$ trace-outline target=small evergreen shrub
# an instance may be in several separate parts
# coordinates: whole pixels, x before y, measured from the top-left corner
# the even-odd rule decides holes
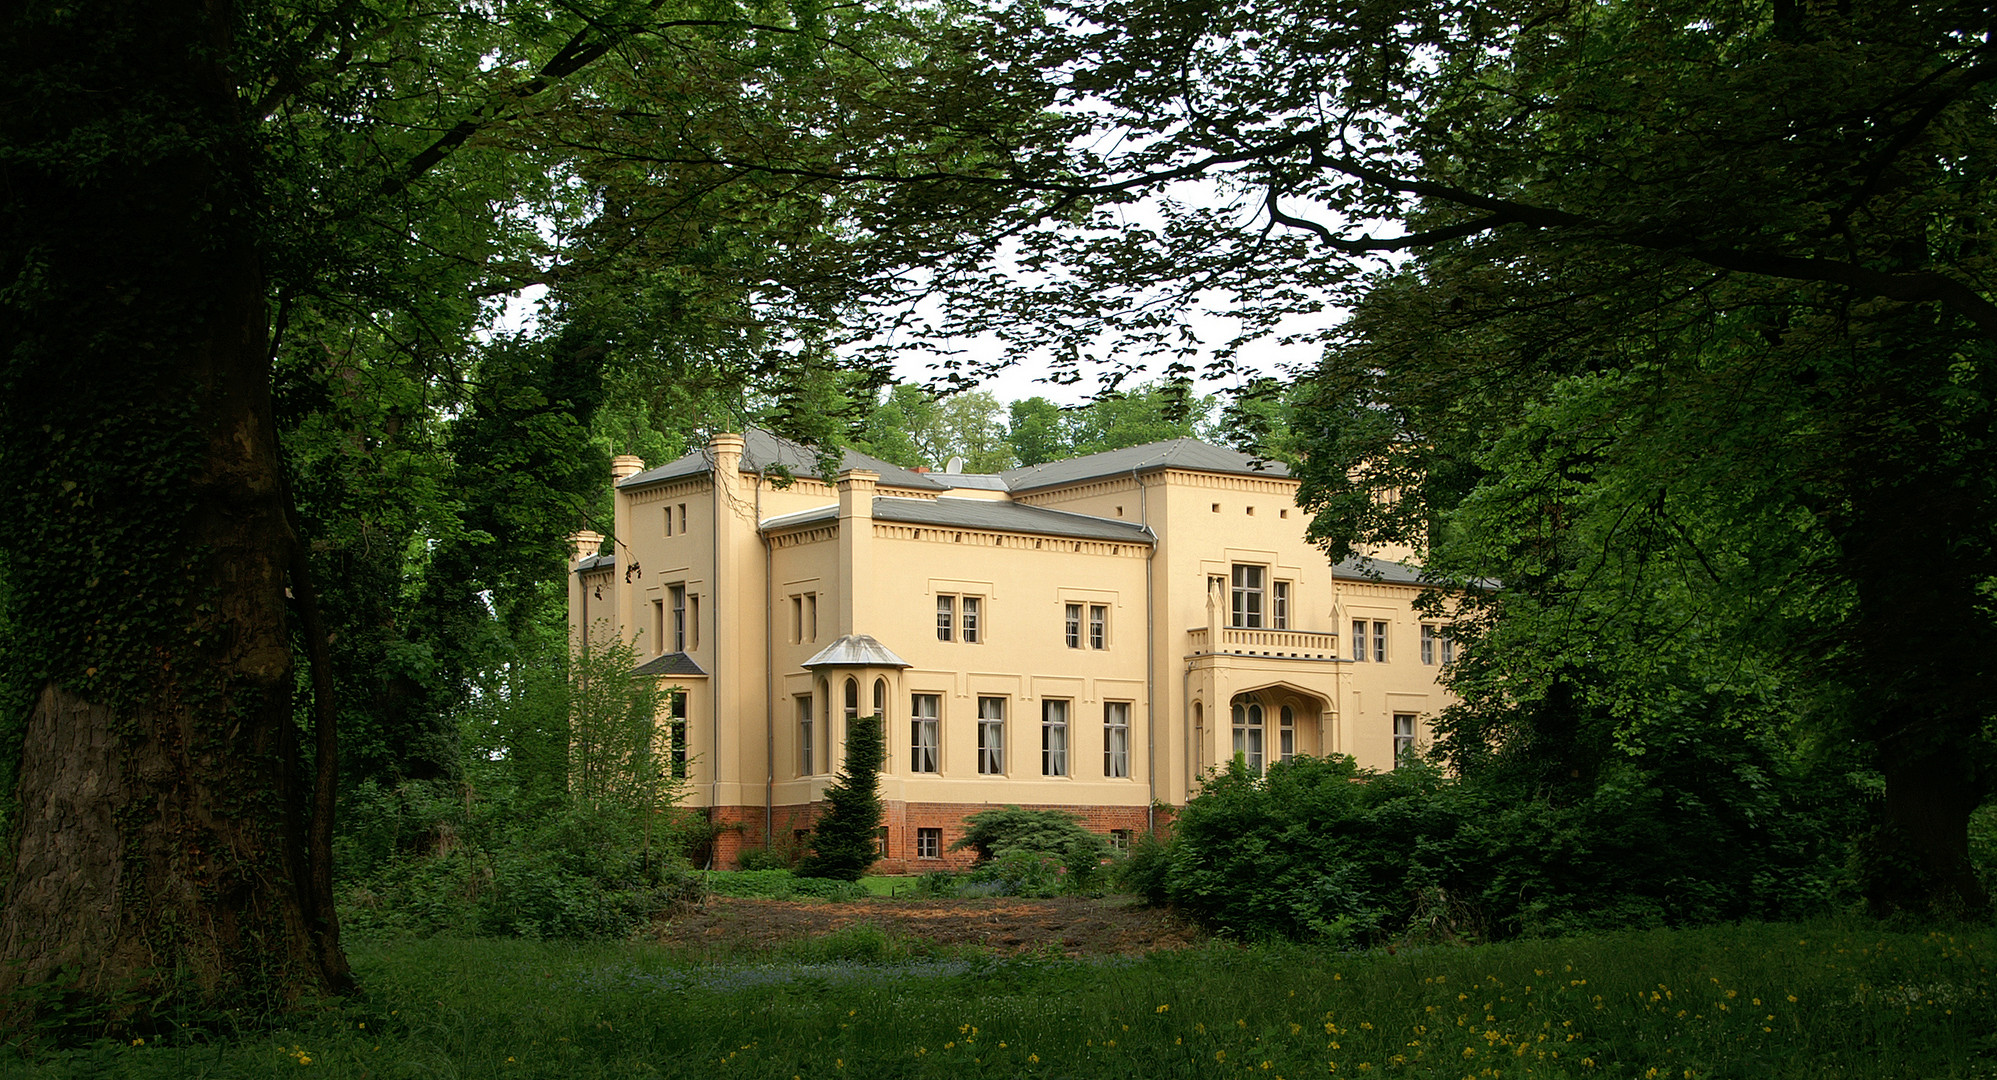
[[[848,726],[844,765],[834,784],[825,792],[828,808],[811,833],[812,853],[797,865],[800,876],[856,881],[877,861],[876,839],[883,811],[876,786],[884,752],[882,718],[877,715],[854,719]]]

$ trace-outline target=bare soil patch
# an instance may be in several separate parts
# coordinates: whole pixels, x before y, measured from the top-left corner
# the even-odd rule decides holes
[[[665,943],[728,951],[757,949],[819,937],[855,924],[870,923],[892,936],[920,940],[936,946],[979,946],[1004,955],[1057,947],[1070,956],[1127,954],[1188,947],[1203,939],[1199,931],[1172,913],[1144,907],[1130,897],[1033,899],[992,898],[927,900],[870,899],[850,902],[710,898],[703,907],[658,924],[654,933]]]

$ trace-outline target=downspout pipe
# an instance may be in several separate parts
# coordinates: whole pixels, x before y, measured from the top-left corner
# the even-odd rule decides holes
[[[773,587],[773,551],[768,537],[761,532],[761,496],[766,477],[766,465],[758,468],[755,495],[755,521],[757,534],[765,557],[763,588],[765,595],[765,660],[766,766],[764,846],[766,850],[773,844],[774,751],[774,718],[776,705],[774,659],[774,627],[775,613]]]
[[[1158,795],[1156,728],[1157,717],[1156,694],[1155,561],[1159,539],[1148,523],[1148,488],[1137,468],[1133,467],[1132,476],[1140,491],[1140,521],[1151,539],[1146,561],[1146,725],[1147,747],[1147,833],[1155,838]]]

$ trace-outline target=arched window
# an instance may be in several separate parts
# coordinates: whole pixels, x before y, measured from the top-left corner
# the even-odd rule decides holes
[[[874,685],[873,694],[873,706],[874,714],[880,716],[885,719],[887,708],[888,685],[885,679],[877,679]]]
[[[845,681],[844,700],[844,716],[849,723],[859,716],[859,690],[857,680],[849,676]]]
[[[1261,775],[1264,763],[1264,711],[1259,702],[1250,697],[1236,699],[1232,707],[1233,733],[1233,752],[1243,759],[1251,775]]]

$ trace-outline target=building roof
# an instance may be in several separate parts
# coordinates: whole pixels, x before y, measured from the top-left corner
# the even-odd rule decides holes
[[[675,652],[661,655],[639,666],[632,671],[633,676],[697,676],[704,677],[708,674],[686,652]]]
[[[1365,580],[1396,584],[1426,584],[1419,570],[1397,563],[1364,556],[1355,556],[1340,561],[1332,567],[1333,578],[1352,580]]]
[[[600,554],[585,558],[579,561],[576,568],[577,573],[596,569],[613,567],[615,563],[614,555]]]
[[[854,666],[907,668],[912,666],[884,646],[869,634],[850,634],[841,636],[801,665],[807,669],[830,666]]]
[[[928,472],[922,474],[951,489],[1002,491],[1009,490],[1003,476],[999,474]]]
[[[740,466],[740,472],[753,474],[776,466],[797,477],[833,478],[820,477],[816,452],[809,447],[756,428],[747,428],[743,433],[745,447]],[[923,475],[852,449],[842,451],[838,470],[863,469],[879,473],[881,485],[931,491],[944,490],[947,486]],[[640,472],[617,483],[617,488],[631,488],[704,474],[711,470],[712,463],[707,450],[703,448],[666,463]]]
[[[1190,438],[1181,438],[1009,470],[999,474],[1011,491],[1020,492],[1075,483],[1142,470],[1171,468],[1239,475],[1289,477],[1288,469],[1280,462],[1265,460]]]
[[[966,498],[918,499],[876,496],[873,502],[873,517],[877,520],[943,528],[962,528],[1094,540],[1149,544],[1155,541],[1147,527],[1133,523],[1008,502]],[[839,516],[836,504],[764,520],[761,527],[766,531],[832,520]]]

